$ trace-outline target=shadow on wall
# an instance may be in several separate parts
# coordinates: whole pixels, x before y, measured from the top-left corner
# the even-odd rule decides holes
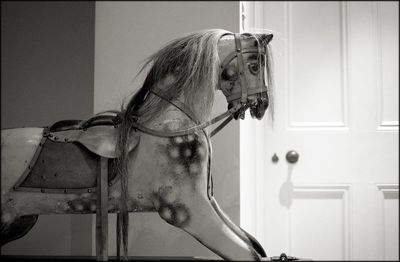
[[[86,118],[93,113],[94,45],[95,2],[5,2],[1,1],[1,64],[1,128],[7,128],[29,126],[47,126],[58,120],[71,118],[80,119]],[[47,215],[39,217],[38,221],[31,231],[24,237],[2,247],[2,254],[33,255],[87,255],[91,253],[91,225],[92,215],[77,216],[73,215]]]

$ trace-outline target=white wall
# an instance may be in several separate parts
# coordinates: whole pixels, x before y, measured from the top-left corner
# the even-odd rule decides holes
[[[221,28],[235,32],[239,32],[239,2],[96,2],[95,70],[94,107],[95,112],[110,109],[118,109],[124,97],[135,92],[140,84],[140,79],[133,80],[140,67],[141,62],[151,54],[159,49],[169,41],[186,33],[209,28]],[[165,223],[154,213],[140,213],[130,215],[129,256],[209,256],[213,254],[187,234]],[[226,127],[213,141],[213,151],[212,168],[216,197],[222,207],[235,222],[239,224],[239,123],[235,122]],[[115,216],[110,216],[110,254],[115,256]],[[214,113],[225,111],[227,105],[223,96],[218,94],[215,101]]]

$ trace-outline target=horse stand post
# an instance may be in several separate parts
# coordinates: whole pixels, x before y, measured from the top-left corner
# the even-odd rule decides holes
[[[102,156],[99,163],[99,174],[97,177],[97,198],[96,221],[96,253],[97,261],[108,261],[108,159]]]

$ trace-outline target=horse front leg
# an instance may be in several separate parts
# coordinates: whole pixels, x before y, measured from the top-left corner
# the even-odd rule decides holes
[[[258,253],[261,257],[267,257],[267,255],[265,251],[259,242],[250,234],[240,227],[236,225],[220,207],[214,197],[211,197],[210,201],[213,207],[218,214],[231,229],[243,240],[254,248]]]
[[[155,152],[166,156],[159,166],[160,177],[156,177],[152,179],[153,183],[152,201],[161,218],[168,223],[185,231],[191,235],[201,243],[221,257],[228,260],[260,260],[261,258],[248,239],[240,236],[233,229],[223,218],[214,207],[208,196],[207,190],[208,186],[208,161],[209,153],[207,140],[199,135],[187,135],[189,136],[175,137],[159,143],[155,148],[160,152]],[[148,163],[152,168],[155,164]],[[148,161],[148,157],[142,160]]]
[[[212,205],[206,194],[202,194],[198,191],[184,190],[190,185],[182,185],[178,188],[160,188],[159,193],[155,201],[155,205],[160,217],[168,223],[185,231],[191,235],[201,243],[224,259],[229,260],[261,260],[258,254],[249,243],[245,241],[235,233],[229,225],[221,218]]]

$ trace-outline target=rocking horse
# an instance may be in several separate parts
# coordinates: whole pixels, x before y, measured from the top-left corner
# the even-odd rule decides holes
[[[267,255],[255,238],[233,223],[221,209],[213,196],[213,184],[210,170],[211,158],[211,146],[210,137],[220,130],[233,119],[243,119],[246,110],[250,109],[251,116],[260,120],[271,103],[271,64],[269,44],[273,34],[236,34],[223,30],[216,29],[196,32],[172,41],[149,58],[142,70],[149,69],[143,85],[121,111],[109,111],[98,114],[87,120],[64,120],[44,128],[25,128],[5,129],[1,131],[1,245],[22,237],[31,229],[41,214],[97,214],[97,243],[99,260],[107,260],[107,213],[117,213],[117,243],[118,257],[122,253],[122,259],[126,259],[127,245],[128,212],[157,212],[164,221],[185,231],[216,254],[227,260],[260,260]],[[228,101],[228,111],[210,120],[214,94],[217,90],[221,90]],[[222,123],[211,132],[209,126],[224,119]]]

